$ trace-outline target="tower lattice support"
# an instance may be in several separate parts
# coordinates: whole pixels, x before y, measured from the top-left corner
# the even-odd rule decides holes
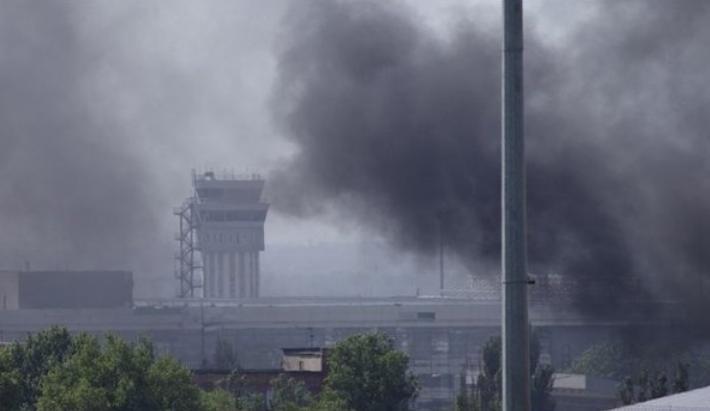
[[[199,215],[196,211],[195,202],[195,198],[189,198],[179,207],[174,210],[174,213],[177,217],[179,221],[179,230],[176,236],[178,244],[178,250],[175,257],[177,263],[175,275],[179,282],[179,287],[178,296],[181,298],[193,298],[202,296],[198,292],[202,287],[202,267],[200,255],[198,251],[196,231],[199,224]]]

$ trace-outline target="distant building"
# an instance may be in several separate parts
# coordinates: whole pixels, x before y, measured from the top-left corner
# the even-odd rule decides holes
[[[325,350],[318,348],[292,348],[290,349],[283,349],[282,370],[286,372],[303,372],[322,373],[326,371],[325,366],[326,357]]]
[[[671,395],[644,402],[613,409],[612,411],[704,411],[710,411],[710,386],[700,388],[685,392]]]
[[[607,409],[615,406],[619,404],[617,396],[617,381],[579,374],[556,373],[554,376],[552,395],[556,402],[556,406],[555,411],[597,411]]]
[[[230,377],[235,378],[240,387],[245,391],[263,395],[268,404],[272,397],[272,391],[271,382],[280,375],[284,375],[302,383],[313,394],[320,393],[327,374],[326,351],[319,348],[288,348],[282,350],[281,369],[239,369],[235,371],[218,369],[201,369],[193,370],[193,380],[196,384],[204,389],[211,389],[217,387],[228,388]]]
[[[5,271],[0,273],[0,310],[37,309],[50,309],[107,308],[130,307],[133,302],[133,284],[132,273],[127,271]]]

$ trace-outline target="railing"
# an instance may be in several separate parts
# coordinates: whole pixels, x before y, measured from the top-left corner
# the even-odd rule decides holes
[[[263,180],[263,177],[258,173],[252,173],[248,172],[236,173],[232,170],[224,170],[217,172],[211,169],[201,170],[192,169],[192,174],[193,182],[198,181],[223,180],[236,180],[259,181]]]

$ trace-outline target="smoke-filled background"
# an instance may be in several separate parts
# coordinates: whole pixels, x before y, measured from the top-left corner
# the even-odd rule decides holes
[[[705,74],[710,58],[707,1],[645,1],[599,2],[599,8],[564,39],[551,40],[533,18],[528,21],[526,70],[529,246],[530,272],[554,272],[574,281],[575,304],[589,314],[612,314],[625,302],[674,299],[698,301],[710,260],[707,248],[710,237],[707,159],[710,131],[707,115],[710,93]],[[299,149],[295,157],[276,174],[274,206],[296,213],[317,213],[328,203],[389,238],[404,249],[433,254],[440,238],[479,275],[497,276],[500,245],[500,97],[500,28],[474,12],[462,15],[444,36],[422,23],[420,14],[395,2],[343,2],[318,1],[292,8],[280,43],[277,91],[273,103],[277,121]]]
[[[33,269],[123,269],[134,270],[137,296],[174,296],[173,263],[175,220],[171,210],[190,194],[190,168],[218,167],[243,173],[268,164],[273,145],[263,107],[269,80],[271,52],[266,42],[280,12],[278,7],[253,8],[250,2],[154,2],[27,2],[11,0],[0,3],[0,171],[0,269],[16,269],[28,265]],[[260,19],[253,19],[259,12],[268,12]],[[251,38],[261,38],[261,42],[251,45]]]
[[[267,223],[266,267],[272,243],[348,238],[382,238],[402,252],[426,258],[435,252],[439,238],[472,274],[494,278],[498,269],[499,227],[499,1],[434,1],[430,2],[310,1],[235,2],[207,1],[82,3],[6,1],[0,5],[0,143],[0,256],[3,268],[18,268],[27,261],[35,268],[118,268],[136,271],[137,295],[172,295],[173,208],[190,192],[189,168],[211,166],[266,172],[273,210]],[[700,0],[640,0],[583,2],[527,1],[526,74],[530,272],[553,273],[577,280],[576,303],[588,313],[605,314],[627,300],[696,300],[710,265],[704,249],[710,238],[705,158],[710,145],[707,115],[710,93],[706,78],[709,5]]]

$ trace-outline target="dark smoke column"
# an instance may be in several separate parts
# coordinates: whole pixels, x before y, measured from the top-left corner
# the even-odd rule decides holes
[[[523,86],[523,43],[522,0],[504,0],[503,8],[504,32],[503,40],[502,131],[502,254],[503,319],[502,330],[503,360],[503,411],[530,411],[529,368],[526,251],[525,188]]]

